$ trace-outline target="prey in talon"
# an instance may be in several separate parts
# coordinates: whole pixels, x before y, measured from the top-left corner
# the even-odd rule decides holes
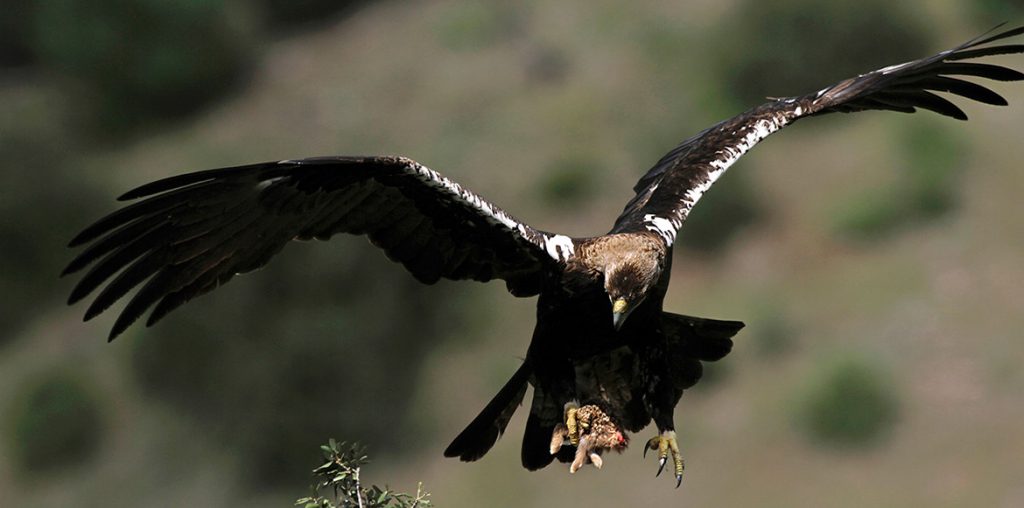
[[[567,370],[562,391],[571,391],[577,397],[562,403],[543,385],[535,386],[534,399],[523,445],[523,464],[545,465],[554,458],[570,464],[570,472],[574,473],[588,462],[599,468],[603,465],[602,453],[607,450],[623,451],[629,444],[628,432],[639,432],[653,421],[658,430],[658,436],[644,445],[659,451],[659,476],[670,455],[673,461],[677,488],[681,483],[683,462],[675,437],[674,410],[684,391],[698,382],[702,374],[702,361],[715,361],[725,356],[732,348],[732,336],[743,326],[740,322],[712,320],[664,313],[659,325],[660,337],[636,340],[632,346],[621,346],[608,352],[575,359],[571,371]]]
[[[576,447],[569,473],[574,473],[589,461],[599,470],[603,464],[601,454],[606,450],[613,450],[620,453],[628,446],[628,436],[599,406],[591,404],[580,407],[574,400],[565,405],[565,422],[557,425],[553,432],[549,451],[552,456],[558,454],[564,446],[570,445]]]

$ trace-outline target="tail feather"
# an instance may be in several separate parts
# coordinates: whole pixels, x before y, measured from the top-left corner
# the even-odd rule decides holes
[[[571,462],[574,458],[574,451],[568,447],[563,447],[554,456],[550,452],[551,440],[556,425],[563,420],[564,403],[551,396],[550,390],[546,390],[542,387],[535,386],[530,412],[525,429],[522,444],[521,454],[522,466],[531,471],[540,469],[548,465],[556,458],[563,462]]]
[[[452,442],[444,452],[445,457],[458,457],[463,461],[474,461],[480,459],[491,449],[505,429],[516,409],[524,397],[530,372],[528,365],[524,362],[509,380],[479,414]]]
[[[521,453],[522,466],[531,471],[540,469],[551,463],[555,457],[549,453],[552,434],[554,430],[554,425],[545,424],[536,412],[531,412],[526,424],[523,439]]]

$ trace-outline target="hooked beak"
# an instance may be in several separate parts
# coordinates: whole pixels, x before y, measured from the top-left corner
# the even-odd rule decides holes
[[[625,299],[618,299],[613,302],[612,306],[613,328],[617,331],[622,327],[629,313],[629,305]]]

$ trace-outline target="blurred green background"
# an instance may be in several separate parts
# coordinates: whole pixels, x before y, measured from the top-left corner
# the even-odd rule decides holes
[[[969,124],[923,114],[867,113],[802,121],[749,154],[708,194],[681,233],[668,310],[748,322],[730,356],[683,398],[675,415],[688,470],[678,491],[636,447],[572,477],[561,466],[530,474],[518,465],[524,410],[489,455],[475,465],[442,458],[440,452],[514,371],[530,339],[534,301],[510,298],[501,284],[446,283],[424,288],[359,237],[291,246],[270,265],[182,308],[153,329],[134,328],[111,345],[104,342],[112,314],[82,325],[83,307],[62,304],[74,282],[55,277],[73,253],[63,247],[75,232],[116,205],[113,198],[134,185],[190,170],[311,155],[397,153],[412,157],[470,187],[536,227],[581,236],[606,232],[640,174],[680,139],[769,97],[804,93],[853,74],[945,49],[1004,21],[1024,22],[1024,2],[1017,0],[903,2],[868,0],[759,2],[754,0],[521,2],[264,0],[7,0],[0,22],[0,148],[8,177],[0,195],[0,506],[282,506],[305,494],[321,443],[331,437],[365,442],[373,459],[363,478],[409,491],[422,479],[438,506],[622,506],[659,503],[693,506],[1024,506],[1024,313],[1024,214],[1019,201],[1024,184],[1024,85],[995,84],[1013,105],[1003,109],[965,103]],[[1020,55],[993,60],[1024,69]]]

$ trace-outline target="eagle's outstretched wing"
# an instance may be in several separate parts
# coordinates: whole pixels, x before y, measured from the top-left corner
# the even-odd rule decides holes
[[[921,108],[962,120],[968,117],[955,104],[931,92],[940,91],[992,105],[1007,105],[1005,99],[985,87],[959,78],[965,76],[1006,81],[1023,80],[1022,72],[995,65],[963,61],[991,55],[1024,53],[1024,44],[989,45],[991,43],[1024,33],[1024,26],[989,36],[982,36],[931,57],[891,66],[848,79],[809,95],[774,100],[711,127],[684,141],[663,157],[634,187],[635,197],[628,203],[612,229],[612,233],[649,230],[658,233],[670,246],[690,211],[704,193],[729,166],[762,139],[799,118],[835,112],[852,112],[868,110],[885,110],[912,113]]]
[[[120,200],[143,199],[114,212],[85,229],[71,241],[71,246],[90,244],[66,267],[64,274],[75,272],[95,263],[73,290],[68,303],[79,301],[116,274],[94,300],[84,315],[88,321],[139,284],[146,282],[131,299],[113,325],[111,340],[155,304],[146,324],[151,325],[176,307],[229,281],[234,275],[262,267],[291,240],[326,239],[337,233],[363,234],[421,281],[430,284],[442,278],[479,280],[504,279],[512,293],[523,296],[537,293],[545,269],[574,255],[572,239],[532,229],[477,195],[432,170],[404,157],[326,157],[274,162],[196,172],[155,181],[124,194]]]

